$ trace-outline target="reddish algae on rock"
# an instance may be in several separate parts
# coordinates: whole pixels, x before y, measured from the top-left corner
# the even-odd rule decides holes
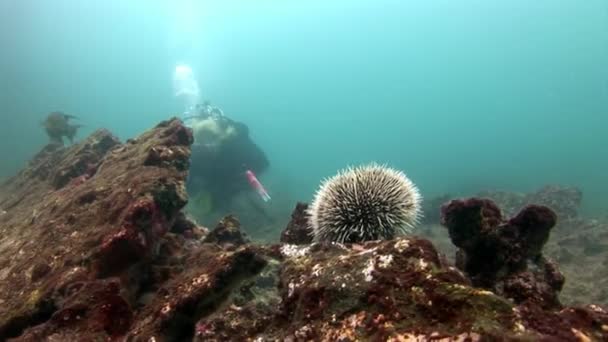
[[[608,315],[601,306],[563,307],[556,300],[562,281],[558,267],[544,258],[542,250],[554,222],[551,209],[531,205],[509,221],[503,218],[499,207],[482,199],[454,203],[444,211],[444,218],[456,245],[468,254],[458,262],[464,272],[449,264],[428,240],[412,236],[360,244],[311,244],[308,238],[304,202],[298,205],[281,243],[257,246],[244,237],[237,218],[227,215],[211,232],[192,221],[181,211],[187,201],[184,184],[188,175],[191,138],[190,130],[174,118],[123,144],[103,129],[68,149],[51,144],[43,149],[22,172],[0,185],[0,340],[29,341],[301,341],[547,340],[582,341],[608,339]],[[498,249],[483,249],[482,243],[490,243]]]

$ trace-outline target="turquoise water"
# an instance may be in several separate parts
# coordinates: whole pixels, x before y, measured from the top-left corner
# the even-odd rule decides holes
[[[0,76],[0,177],[14,173],[48,141],[39,124],[49,111],[60,110],[79,116],[86,127],[79,133],[80,138],[102,126],[124,139],[134,136],[165,118],[183,112],[184,104],[172,94],[172,73],[178,62],[192,66],[203,97],[221,107],[227,115],[248,125],[253,138],[268,155],[271,169],[260,177],[275,200],[270,204],[291,208],[296,200],[309,201],[320,180],[347,166],[376,160],[404,170],[427,198],[444,193],[468,194],[487,188],[526,191],[551,183],[579,186],[584,191],[586,211],[596,214],[608,210],[608,157],[608,0],[561,0],[365,1],[152,1],[0,0]]]

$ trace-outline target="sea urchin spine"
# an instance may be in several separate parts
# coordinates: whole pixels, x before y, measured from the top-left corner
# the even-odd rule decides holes
[[[403,172],[384,166],[373,163],[368,165],[342,170],[336,175],[324,181],[317,192],[313,201],[308,211],[310,224],[315,241],[330,241],[348,243],[382,239],[391,239],[400,233],[405,234],[411,232],[420,217],[420,208],[421,196],[416,186],[407,178]]]

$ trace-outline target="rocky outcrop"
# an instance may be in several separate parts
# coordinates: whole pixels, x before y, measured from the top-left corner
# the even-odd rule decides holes
[[[86,330],[109,336],[124,334],[131,324],[131,307],[127,297],[135,295],[138,280],[128,279],[136,276],[138,266],[155,256],[160,240],[171,227],[175,218],[187,200],[184,185],[188,167],[189,149],[192,139],[190,132],[176,119],[159,124],[156,128],[125,144],[121,144],[108,131],[100,130],[85,140],[69,148],[50,145],[43,149],[25,169],[2,185],[0,207],[4,213],[0,218],[0,340],[17,336],[40,323],[65,322],[65,330],[71,329],[69,316],[78,321],[74,328],[85,326]],[[124,322],[116,325],[114,310],[124,313]],[[112,323],[102,323],[109,318]]]
[[[311,243],[306,232],[306,204],[298,204],[280,244],[256,245],[246,239],[236,218],[228,215],[210,233],[180,211],[188,199],[184,189],[192,140],[190,132],[179,120],[169,120],[123,145],[104,130],[69,148],[50,146],[44,149],[25,170],[0,186],[0,295],[0,340],[31,341],[83,341],[100,340],[139,341],[328,341],[453,339],[458,340],[600,340],[608,338],[608,313],[598,306],[561,308],[554,295],[559,273],[541,254],[554,220],[551,210],[532,205],[510,220],[503,219],[498,208],[489,201],[471,200],[450,203],[442,214],[455,242],[466,256],[457,263],[461,270],[450,265],[427,239],[410,237],[348,245]]]
[[[551,209],[543,206],[531,205],[524,208],[519,214],[508,220],[503,219],[500,209],[490,200],[486,199],[470,198],[470,199],[450,201],[442,207],[442,224],[447,227],[451,240],[459,249],[456,256],[456,266],[467,274],[474,286],[488,289],[518,303],[532,303],[546,309],[560,308],[558,297],[565,279],[555,264],[543,257],[542,250],[549,237],[550,231],[555,225],[557,217]]]
[[[501,191],[482,191],[475,197],[490,199],[500,208],[503,217],[510,217],[515,215],[522,209],[528,205],[535,204],[541,204],[550,208],[558,216],[555,226],[551,231],[551,237],[546,245],[544,254],[559,264],[561,271],[567,279],[560,294],[560,301],[569,305],[580,305],[590,302],[608,306],[608,255],[608,218],[600,217],[592,218],[578,214],[582,195],[578,188],[548,185],[530,193],[517,193]],[[455,252],[447,231],[428,221],[418,229],[418,234],[430,239],[441,252],[451,257]],[[427,203],[427,208],[434,206]]]
[[[221,245],[228,245],[239,246],[244,244],[250,242],[249,240],[241,230],[240,227],[240,223],[236,217],[230,215],[222,219],[215,228],[204,238],[203,242],[211,243],[215,243]]]
[[[297,204],[292,213],[290,221],[285,229],[281,234],[280,241],[284,243],[301,245],[302,244],[308,244],[312,242],[312,232],[309,224],[307,210],[309,205],[305,203],[297,203]]]

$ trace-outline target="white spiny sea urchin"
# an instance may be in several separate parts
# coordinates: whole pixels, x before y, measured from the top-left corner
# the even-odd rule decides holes
[[[308,211],[310,224],[315,241],[330,241],[348,243],[382,239],[391,239],[400,233],[405,234],[411,232],[420,217],[420,209],[421,196],[417,188],[403,172],[384,166],[373,163],[368,165],[343,170],[334,176],[324,181],[317,192],[313,201]]]

